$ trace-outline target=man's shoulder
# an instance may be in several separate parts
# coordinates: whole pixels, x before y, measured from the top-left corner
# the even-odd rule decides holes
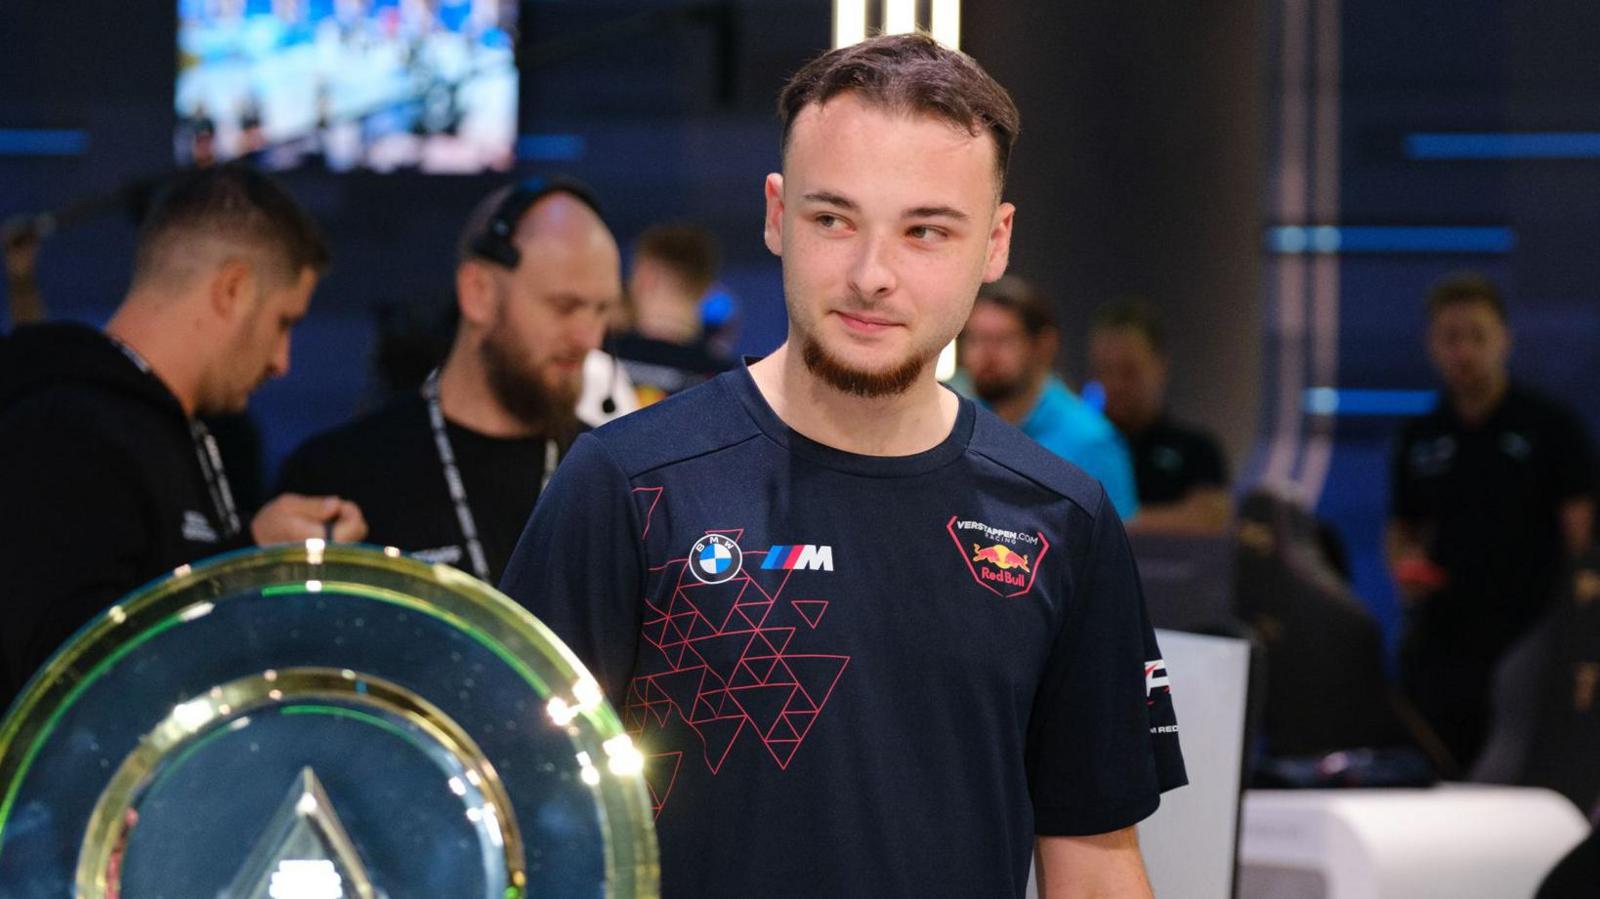
[[[1526,385],[1514,382],[1508,390],[1507,403],[1518,417],[1532,420],[1536,424],[1557,427],[1581,427],[1579,416],[1573,408],[1558,398]]]
[[[1220,443],[1211,432],[1199,426],[1180,420],[1163,417],[1152,430],[1149,436],[1157,440],[1179,445],[1188,448],[1210,451],[1220,451]]]
[[[1041,395],[1037,411],[1045,413],[1031,418],[1038,426],[1039,433],[1033,435],[1036,439],[1066,441],[1076,445],[1085,445],[1109,442],[1120,445],[1121,441],[1115,428],[1108,419],[1059,381],[1051,381]]]
[[[1103,491],[1099,484],[1081,468],[980,406],[976,410],[974,429],[969,451],[1008,471],[1018,478],[1032,483],[1070,501],[1091,515],[1097,514],[1101,506]]]
[[[312,486],[301,482],[308,477],[319,480],[325,476],[338,476],[349,471],[352,465],[364,468],[375,458],[392,459],[397,452],[404,453],[408,446],[426,446],[428,430],[425,405],[419,397],[407,396],[393,399],[379,408],[341,424],[314,434],[299,445],[284,463],[282,488],[298,492],[310,490]],[[325,484],[314,490],[326,490]]]
[[[628,477],[701,456],[741,443],[761,433],[727,380],[740,373],[736,371],[724,374],[608,423],[590,432]]]

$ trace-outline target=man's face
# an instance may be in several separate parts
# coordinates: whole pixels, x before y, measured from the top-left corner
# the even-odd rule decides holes
[[[959,347],[961,364],[971,378],[973,390],[988,403],[1000,402],[1017,397],[1027,392],[1049,367],[1050,361],[1041,350],[1040,339],[1029,335],[1017,313],[996,303],[979,301],[974,307],[965,328],[961,332]]]
[[[534,237],[521,243],[522,259],[516,270],[490,269],[497,309],[481,348],[492,389],[503,406],[526,423],[541,429],[570,420],[582,386],[582,365],[588,352],[600,347],[611,311],[621,294],[620,265],[615,245],[602,230],[591,239],[572,239],[568,236]]]
[[[1092,379],[1098,381],[1104,389],[1106,417],[1125,430],[1146,424],[1160,414],[1164,401],[1167,365],[1146,336],[1136,328],[1104,327],[1092,330],[1089,345],[1089,365]]]
[[[1427,339],[1430,357],[1451,392],[1475,392],[1487,389],[1505,376],[1511,347],[1510,333],[1488,302],[1466,301],[1445,305],[1436,312],[1429,326]]]
[[[979,284],[1000,277],[1007,262],[1013,207],[997,203],[995,146],[988,134],[973,135],[942,120],[920,115],[903,115],[867,105],[850,92],[802,110],[792,123],[783,174],[767,176],[765,242],[782,259],[791,341],[810,371],[836,389],[864,396],[893,395],[911,386],[963,327]]]
[[[247,303],[225,353],[221,358],[217,382],[200,402],[198,411],[209,414],[242,412],[247,406],[249,397],[268,380],[288,374],[290,366],[290,344],[292,327],[305,316],[317,277],[311,268],[302,269],[294,279],[272,278],[263,267],[255,282],[258,286],[254,300]]]

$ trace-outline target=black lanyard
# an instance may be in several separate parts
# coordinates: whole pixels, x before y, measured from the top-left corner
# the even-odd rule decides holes
[[[422,385],[422,395],[427,405],[430,425],[444,478],[475,574],[486,582],[491,574],[474,515],[469,504],[464,485],[449,438],[440,400],[439,369],[434,369]],[[547,486],[558,462],[559,454],[558,443],[552,438],[546,438],[545,463],[540,486],[541,495]]]
[[[191,440],[216,514],[224,529],[223,539],[230,539],[242,531],[241,521],[216,441],[206,426],[197,419],[189,419],[189,427]],[[111,337],[112,342],[144,375],[155,377],[152,367],[136,350],[117,338]]]

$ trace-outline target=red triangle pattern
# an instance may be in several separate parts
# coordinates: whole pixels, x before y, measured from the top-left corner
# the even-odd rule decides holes
[[[650,731],[667,729],[675,717],[699,737],[708,769],[715,775],[741,741],[758,741],[781,770],[787,768],[814,727],[847,668],[850,656],[796,651],[813,638],[809,636],[796,645],[796,634],[817,632],[831,601],[809,598],[779,603],[790,572],[769,592],[748,568],[726,584],[707,585],[685,576],[672,585],[664,607],[646,599],[641,635],[641,674],[632,682],[622,711],[625,727],[636,739]],[[656,814],[664,807],[681,770],[683,751],[648,756],[646,776]],[[659,487],[654,495],[638,496],[647,524],[661,501]],[[760,557],[758,552],[746,554],[747,563]],[[739,541],[743,532],[723,531]]]

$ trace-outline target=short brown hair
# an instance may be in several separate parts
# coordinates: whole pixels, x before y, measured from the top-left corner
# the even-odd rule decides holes
[[[780,93],[777,109],[783,126],[782,147],[786,152],[794,119],[809,105],[822,104],[841,93],[852,92],[867,103],[900,112],[924,114],[945,120],[975,136],[987,131],[995,143],[998,182],[1003,186],[1012,147],[1020,130],[1020,115],[1009,93],[968,55],[945,47],[922,33],[878,37],[820,55],[793,75]]]
[[[1091,331],[1124,329],[1135,331],[1143,336],[1157,356],[1166,356],[1166,343],[1165,326],[1159,314],[1150,302],[1140,297],[1124,297],[1113,300],[1097,309],[1091,321]]]
[[[1446,307],[1470,303],[1486,304],[1503,324],[1507,319],[1504,299],[1497,285],[1485,275],[1475,272],[1459,272],[1444,277],[1434,284],[1427,295],[1427,313],[1430,323]]]
[[[720,251],[715,237],[706,229],[686,223],[670,223],[650,227],[643,232],[636,243],[636,256],[654,259],[674,271],[689,291],[695,294],[703,294],[715,280],[720,263]]]
[[[1019,318],[1026,333],[1031,337],[1036,337],[1048,330],[1054,331],[1059,329],[1054,306],[1035,285],[1020,276],[1006,275],[995,281],[981,286],[976,299],[976,304],[989,303],[1011,312]]]
[[[307,268],[321,275],[329,265],[330,253],[317,225],[290,195],[272,179],[239,163],[183,172],[163,185],[139,229],[133,279],[137,283],[158,271],[181,242],[198,235],[218,237],[265,250],[278,274],[291,281]]]

